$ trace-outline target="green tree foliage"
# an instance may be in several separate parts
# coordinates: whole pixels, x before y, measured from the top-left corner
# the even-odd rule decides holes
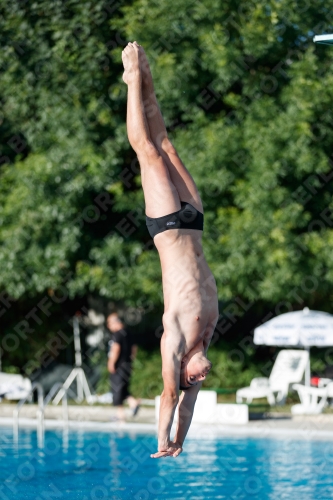
[[[144,224],[144,208],[137,161],[126,139],[126,89],[122,80],[121,51],[128,40],[136,40],[145,47],[151,62],[158,96],[173,141],[200,188],[205,208],[205,253],[217,280],[220,300],[239,296],[255,304],[283,302],[299,307],[303,299],[311,306],[329,308],[333,282],[332,179],[331,155],[333,132],[330,108],[333,103],[333,54],[331,48],[313,45],[312,36],[330,28],[333,16],[325,1],[228,1],[215,0],[151,1],[141,0],[120,2],[73,0],[25,2],[0,2],[1,10],[1,124],[2,148],[0,162],[0,288],[19,301],[54,293],[65,283],[72,299],[92,294],[139,307],[148,302],[154,307],[162,306],[159,261]]]
[[[218,283],[220,298],[229,298],[238,295],[254,301],[261,299],[272,303],[287,300],[292,304],[298,303],[295,292],[312,305],[329,304],[332,291],[332,259],[330,250],[332,241],[332,168],[328,159],[332,148],[332,130],[329,110],[332,104],[332,56],[329,48],[315,47],[312,41],[313,34],[330,24],[332,15],[319,0],[311,5],[306,2],[182,2],[181,8],[158,2],[151,4],[140,0],[125,9],[125,16],[116,24],[126,31],[127,39],[137,38],[147,48],[152,60],[161,102],[172,129],[175,121],[185,126],[174,129],[173,137],[181,156],[193,173],[203,195],[206,215],[205,249]]]

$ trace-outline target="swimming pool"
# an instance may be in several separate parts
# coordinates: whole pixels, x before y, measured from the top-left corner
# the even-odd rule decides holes
[[[170,499],[185,500],[228,499],[233,500],[250,499],[271,500],[294,499],[333,499],[333,442],[284,439],[227,438],[196,440],[188,439],[184,453],[176,459],[153,460],[148,456],[156,447],[156,439],[154,435],[77,431],[46,431],[43,450],[38,448],[36,432],[28,430],[20,430],[18,443],[14,443],[11,429],[3,427],[0,431],[0,498],[6,500],[51,500],[59,498],[66,500],[151,500]]]

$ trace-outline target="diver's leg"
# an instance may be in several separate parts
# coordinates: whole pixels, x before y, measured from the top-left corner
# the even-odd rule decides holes
[[[191,175],[182,162],[178,155],[176,150],[168,138],[166,127],[157,101],[154,89],[153,81],[148,61],[145,53],[142,47],[135,44],[139,48],[140,64],[142,79],[142,95],[146,118],[149,130],[151,140],[154,144],[168,166],[170,177],[178,192],[181,201],[188,202],[192,204],[198,210],[202,212],[203,210],[201,199],[195,183]]]
[[[135,44],[129,43],[123,51],[122,56],[125,71],[123,77],[124,82],[128,85],[127,114],[127,130],[129,141],[136,153],[141,167],[142,181],[146,207],[146,214],[152,218],[163,216],[176,211],[180,210],[180,201],[178,193],[170,177],[168,168],[159,151],[152,142],[143,107],[141,83],[141,76],[139,64],[139,49]]]
[[[136,416],[137,412],[138,413],[140,405],[140,399],[137,399],[135,398],[131,395],[129,395],[127,399],[128,404],[131,410],[132,410],[133,416]]]
[[[125,414],[125,410],[123,405],[119,405],[118,407],[117,405],[117,416],[118,422],[123,423],[127,422],[126,421]]]

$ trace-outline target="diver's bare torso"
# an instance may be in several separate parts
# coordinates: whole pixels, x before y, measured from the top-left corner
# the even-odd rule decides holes
[[[217,293],[215,280],[204,257],[201,241],[202,232],[189,229],[172,229],[156,235],[154,241],[159,253],[162,271],[163,290],[165,309],[163,319],[164,328],[168,330],[168,335],[175,336],[175,341],[180,347],[183,355],[187,354],[197,343],[205,337],[211,337],[215,327],[218,315]]]

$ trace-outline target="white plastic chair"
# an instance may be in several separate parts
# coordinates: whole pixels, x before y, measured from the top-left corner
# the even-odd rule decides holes
[[[20,400],[28,396],[32,385],[30,379],[26,378],[21,375],[17,374],[11,374],[0,372],[0,398],[4,397],[9,400]]]
[[[293,387],[298,393],[301,403],[291,406],[291,413],[294,415],[317,415],[321,413],[327,404],[327,399],[333,397],[333,383],[331,380],[326,386],[322,387],[312,387],[306,386],[299,384],[294,384]]]
[[[285,402],[291,384],[302,381],[309,358],[308,352],[304,350],[286,350],[279,351],[269,378],[263,377],[254,378],[251,382],[250,386],[240,389],[236,393],[236,402],[241,404],[244,398],[249,405],[254,399],[261,398],[266,398],[271,406],[277,403],[282,404]]]

